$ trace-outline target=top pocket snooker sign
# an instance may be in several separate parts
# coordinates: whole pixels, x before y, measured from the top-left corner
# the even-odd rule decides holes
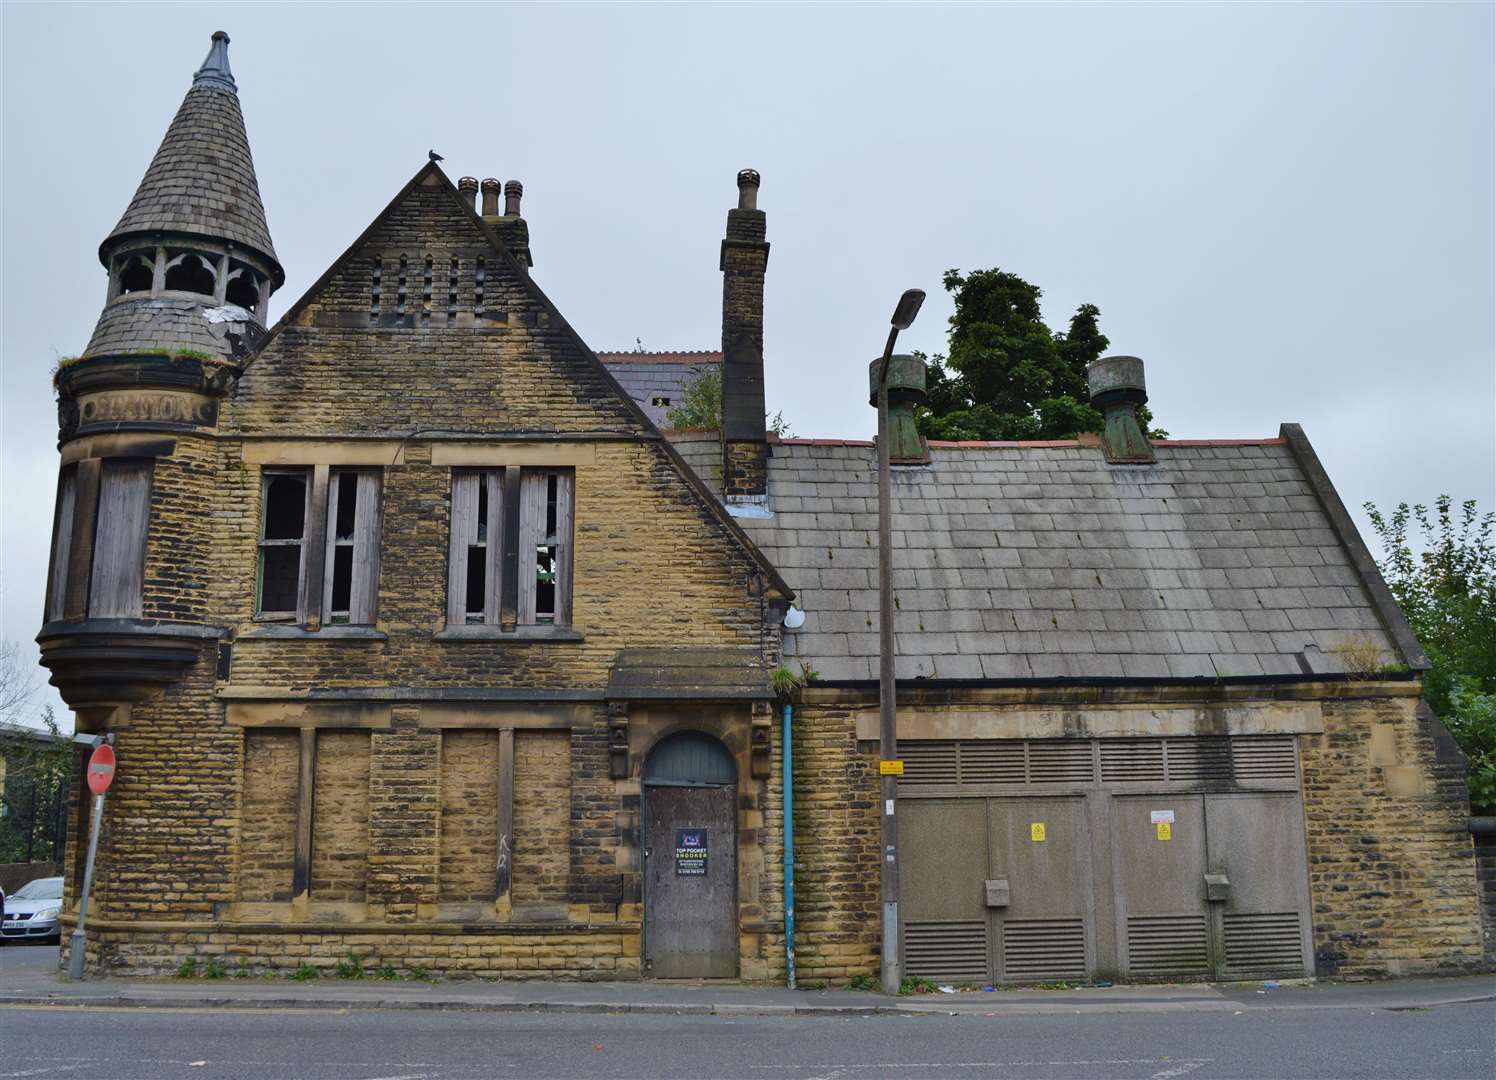
[[[707,830],[699,828],[677,829],[675,833],[675,872],[677,876],[705,876],[707,871],[708,845]]]

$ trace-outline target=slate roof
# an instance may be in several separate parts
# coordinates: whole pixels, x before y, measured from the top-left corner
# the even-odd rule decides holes
[[[249,344],[265,331],[249,313],[231,306],[215,307],[209,297],[199,301],[179,296],[155,298],[132,294],[105,305],[83,355],[97,356],[159,351],[175,352],[189,350],[229,358],[236,353],[235,337],[241,346]]]
[[[276,285],[283,280],[267,225],[237,93],[221,75],[205,66],[188,92],[124,215],[101,247],[101,260],[107,260],[107,251],[117,239],[134,233],[164,231],[192,234],[247,246],[276,262]]]
[[[655,399],[664,398],[673,405],[679,403],[686,385],[707,368],[721,366],[721,352],[703,350],[679,352],[602,352],[595,354],[618,382],[657,426],[666,427],[669,405],[655,405]]]
[[[1359,537],[1348,543],[1286,438],[1212,443],[1159,442],[1153,466],[1108,466],[1099,447],[1072,442],[1013,444],[931,443],[932,465],[894,470],[894,514],[897,674],[900,679],[1205,678],[1299,675],[1344,671],[1346,645],[1374,647],[1381,662],[1417,662],[1372,594],[1355,558]],[[878,640],[876,455],[872,443],[789,439],[772,445],[769,496],[772,519],[739,522],[796,592],[806,623],[784,634],[786,658],[804,660],[826,681],[876,679]],[[674,435],[676,448],[713,490],[720,492],[720,455],[715,431]],[[1343,529],[1353,529],[1333,493]]]

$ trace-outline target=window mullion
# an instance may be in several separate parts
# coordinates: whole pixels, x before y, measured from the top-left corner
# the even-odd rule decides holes
[[[504,469],[487,470],[479,480],[487,485],[488,526],[485,556],[487,569],[485,597],[484,623],[493,625],[500,624],[503,574],[503,538],[505,534],[506,506],[504,498]]]
[[[329,465],[318,465],[313,468],[312,481],[305,506],[301,568],[298,586],[298,620],[307,631],[320,629],[323,618],[322,602],[326,547],[325,541],[328,524],[328,501],[330,470]]]

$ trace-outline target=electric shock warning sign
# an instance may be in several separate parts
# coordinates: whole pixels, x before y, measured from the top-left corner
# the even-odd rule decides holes
[[[678,829],[675,833],[675,872],[677,876],[705,876],[707,872],[708,844],[708,835],[706,829]]]

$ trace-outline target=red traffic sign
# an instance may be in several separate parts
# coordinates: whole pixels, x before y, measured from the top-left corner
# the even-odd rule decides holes
[[[89,760],[86,771],[87,784],[95,796],[102,795],[110,785],[114,777],[116,769],[116,757],[111,747],[103,743],[94,750]]]

